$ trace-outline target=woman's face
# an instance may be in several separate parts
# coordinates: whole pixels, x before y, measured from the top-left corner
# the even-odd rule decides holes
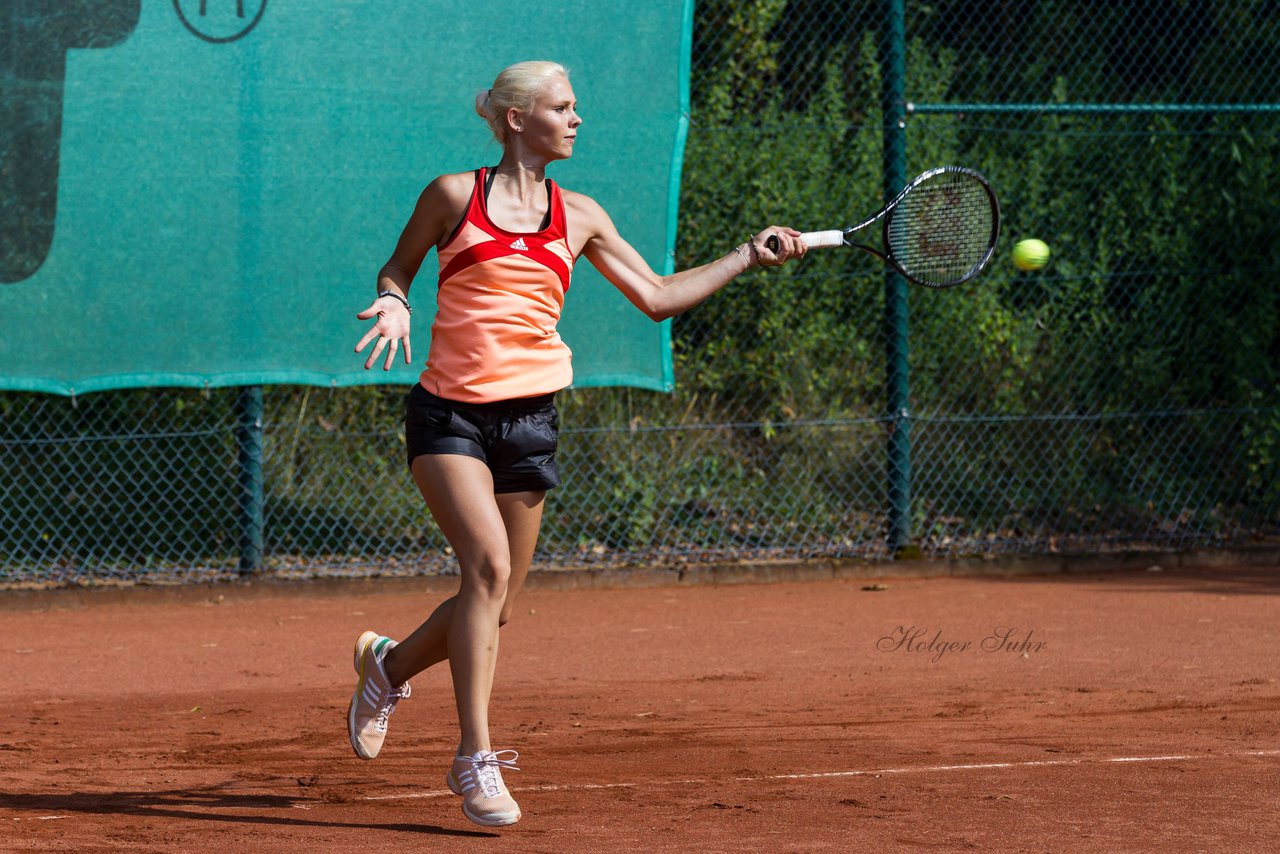
[[[568,80],[558,75],[548,79],[541,89],[528,113],[514,117],[520,131],[519,135],[526,147],[545,156],[550,160],[563,159],[571,157],[577,128],[582,122],[576,112],[576,99]]]

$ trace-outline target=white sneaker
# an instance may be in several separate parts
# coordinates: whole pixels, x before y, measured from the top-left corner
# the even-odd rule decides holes
[[[395,641],[367,630],[358,639],[355,646],[354,665],[359,679],[351,701],[348,719],[350,741],[357,755],[363,759],[372,759],[377,756],[385,739],[389,717],[399,700],[410,696],[410,687],[407,682],[399,686],[391,686],[381,663],[388,652],[397,645]]]
[[[477,824],[485,826],[502,826],[516,823],[521,817],[519,806],[509,793],[502,778],[501,769],[519,770],[515,764],[518,754],[515,750],[481,751],[471,756],[456,756],[445,781],[452,792],[463,796],[462,810],[468,819]]]

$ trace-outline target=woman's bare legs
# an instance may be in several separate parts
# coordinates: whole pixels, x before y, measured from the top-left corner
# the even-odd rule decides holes
[[[383,664],[391,684],[400,684],[438,661],[450,660],[461,731],[460,751],[468,754],[490,749],[487,712],[498,648],[498,627],[510,618],[516,597],[528,573],[538,537],[545,491],[494,494],[490,472],[481,460],[461,455],[425,455],[415,458],[411,471],[436,521],[458,557],[462,579],[459,593],[443,602],[418,629],[387,654]]]

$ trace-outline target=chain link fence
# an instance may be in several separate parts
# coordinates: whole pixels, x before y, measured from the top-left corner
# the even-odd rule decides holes
[[[958,2],[849,4],[827,0],[702,0],[696,5],[690,131],[686,148],[677,266],[718,258],[762,223],[784,221],[809,230],[853,223],[882,204],[886,126],[903,125],[908,176],[945,162],[974,166],[989,177],[1001,198],[1005,224],[997,261],[977,282],[943,293],[913,289],[907,296],[909,409],[890,407],[887,302],[895,290],[876,261],[858,252],[815,253],[798,266],[750,273],[673,324],[678,390],[669,395],[622,388],[570,390],[561,396],[563,487],[550,493],[538,564],[556,566],[891,556],[892,484],[909,482],[908,543],[929,556],[1232,546],[1280,536],[1280,235],[1275,206],[1280,135],[1280,11],[1273,2]],[[400,417],[404,388],[265,388],[262,421],[246,420],[238,390],[135,390],[69,398],[0,393],[0,582],[216,579],[250,567],[280,576],[452,573],[452,558],[405,471]],[[1006,259],[1021,237],[1041,237],[1054,249],[1048,269],[1021,274]],[[905,103],[883,106],[884,75],[899,12]],[[262,503],[246,502],[245,431],[261,437]],[[886,444],[895,431],[910,431],[910,469],[887,463]]]

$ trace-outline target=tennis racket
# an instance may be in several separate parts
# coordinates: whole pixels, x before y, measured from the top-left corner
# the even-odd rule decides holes
[[[947,166],[930,170],[918,176],[881,210],[860,224],[843,229],[803,233],[801,238],[809,248],[848,246],[866,251],[882,259],[913,283],[930,288],[948,288],[970,280],[983,270],[992,258],[999,232],[999,205],[987,179],[965,167]],[[877,223],[881,224],[881,248],[855,241],[857,233]],[[779,244],[776,234],[765,239],[769,249],[776,252]]]

